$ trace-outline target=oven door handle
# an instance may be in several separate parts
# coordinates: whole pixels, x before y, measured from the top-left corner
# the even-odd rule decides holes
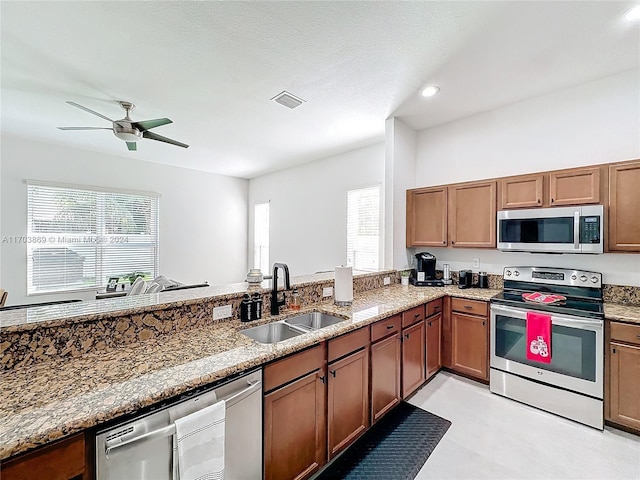
[[[603,320],[599,319],[593,319],[571,316],[554,315],[553,313],[542,312],[551,315],[553,324],[565,326],[573,326],[580,327],[578,326],[591,327],[603,327]],[[516,318],[525,319],[527,310],[513,308],[501,305],[491,305],[491,313],[502,314],[508,315]],[[535,310],[535,306],[532,306],[531,310]]]

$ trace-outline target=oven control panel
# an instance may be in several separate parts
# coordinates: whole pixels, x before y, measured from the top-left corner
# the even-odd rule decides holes
[[[556,285],[577,286],[583,287],[598,288],[602,288],[602,274],[597,272],[541,267],[515,266],[517,267],[505,267],[503,275],[504,280]]]

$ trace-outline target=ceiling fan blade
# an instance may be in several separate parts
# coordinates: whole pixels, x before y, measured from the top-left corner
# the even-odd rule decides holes
[[[102,127],[57,127],[58,129],[63,130],[113,130],[112,128]]]
[[[126,142],[127,146],[129,151],[137,151],[137,143],[135,142]]]
[[[160,118],[158,119],[148,120],[136,122],[133,122],[132,125],[139,130],[143,132],[150,129],[160,126],[168,124],[173,123],[171,119],[165,118]]]
[[[80,109],[97,116],[106,120],[110,122],[113,122],[113,120],[101,114],[81,105],[71,101],[66,101],[67,104],[74,106]]]
[[[163,142],[178,146],[185,148],[189,148],[189,145],[170,139],[166,137],[161,136],[148,131],[144,131],[143,133],[143,137],[146,138]]]

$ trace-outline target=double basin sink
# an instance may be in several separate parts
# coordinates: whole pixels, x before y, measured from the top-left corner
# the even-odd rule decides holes
[[[344,319],[318,312],[310,312],[283,320],[239,331],[243,334],[262,344],[272,344],[292,338],[310,332],[342,322]]]

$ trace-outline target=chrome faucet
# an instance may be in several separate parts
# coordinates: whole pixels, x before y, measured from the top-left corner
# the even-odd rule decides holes
[[[290,280],[288,266],[283,263],[274,263],[273,269],[272,280],[271,305],[271,315],[279,315],[280,306],[284,306],[286,302],[286,294],[283,292],[281,300],[278,297],[278,268],[282,268],[284,272],[285,290],[290,290]]]

